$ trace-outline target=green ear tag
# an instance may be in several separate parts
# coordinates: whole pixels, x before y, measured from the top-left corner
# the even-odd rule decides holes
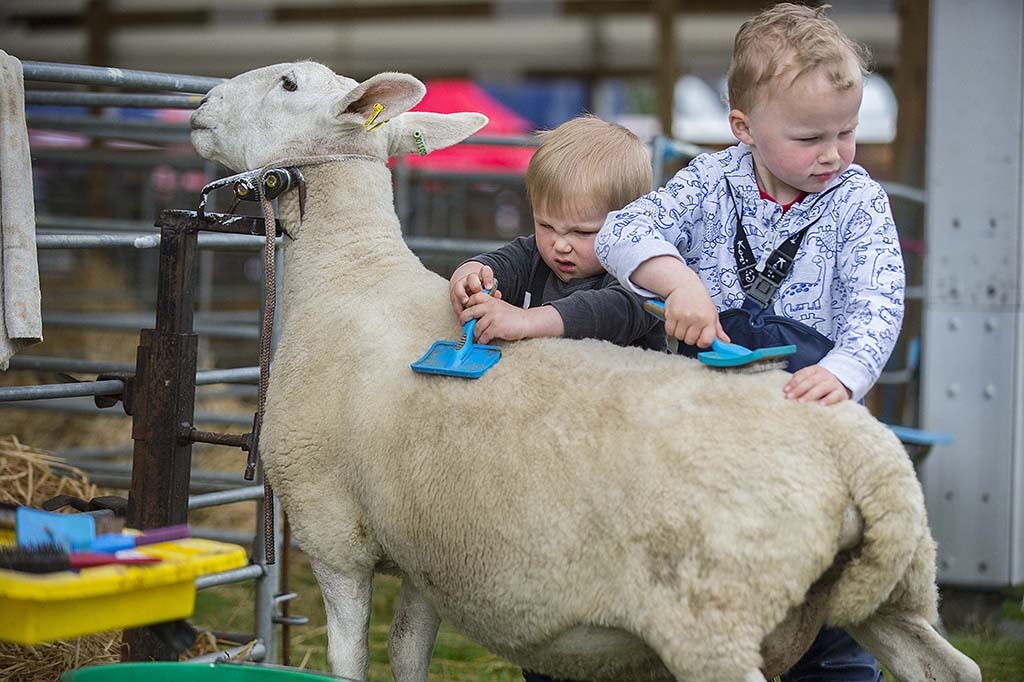
[[[425,144],[424,137],[422,132],[418,130],[413,132],[414,140],[418,154],[422,156],[428,155],[428,151]]]

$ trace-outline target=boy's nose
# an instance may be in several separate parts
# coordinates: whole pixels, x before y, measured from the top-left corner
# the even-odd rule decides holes
[[[836,145],[828,144],[820,150],[818,159],[819,163],[825,165],[833,163],[838,160],[840,156]]]

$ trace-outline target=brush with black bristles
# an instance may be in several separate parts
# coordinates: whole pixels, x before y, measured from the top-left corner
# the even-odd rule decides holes
[[[160,562],[159,558],[145,555],[119,556],[111,553],[93,552],[70,552],[59,544],[43,544],[45,545],[0,547],[0,569],[12,570],[29,573],[47,573],[113,564],[130,565],[145,565]]]

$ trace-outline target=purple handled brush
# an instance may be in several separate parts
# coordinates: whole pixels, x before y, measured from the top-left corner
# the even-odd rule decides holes
[[[190,532],[188,524],[180,524],[178,525],[165,527],[148,530],[138,535],[126,534],[105,534],[97,536],[88,549],[94,552],[114,552],[139,546],[158,543],[190,537]]]

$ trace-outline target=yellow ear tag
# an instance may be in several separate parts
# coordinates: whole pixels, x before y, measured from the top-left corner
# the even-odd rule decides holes
[[[417,151],[420,156],[424,156],[428,154],[428,151],[426,147],[424,137],[422,132],[418,130],[413,132],[414,141]]]
[[[381,121],[374,125],[374,122],[385,107],[379,103],[375,103],[373,106],[373,110],[371,114],[364,123],[364,127],[369,131],[375,130],[385,123],[387,122],[387,120]]]

